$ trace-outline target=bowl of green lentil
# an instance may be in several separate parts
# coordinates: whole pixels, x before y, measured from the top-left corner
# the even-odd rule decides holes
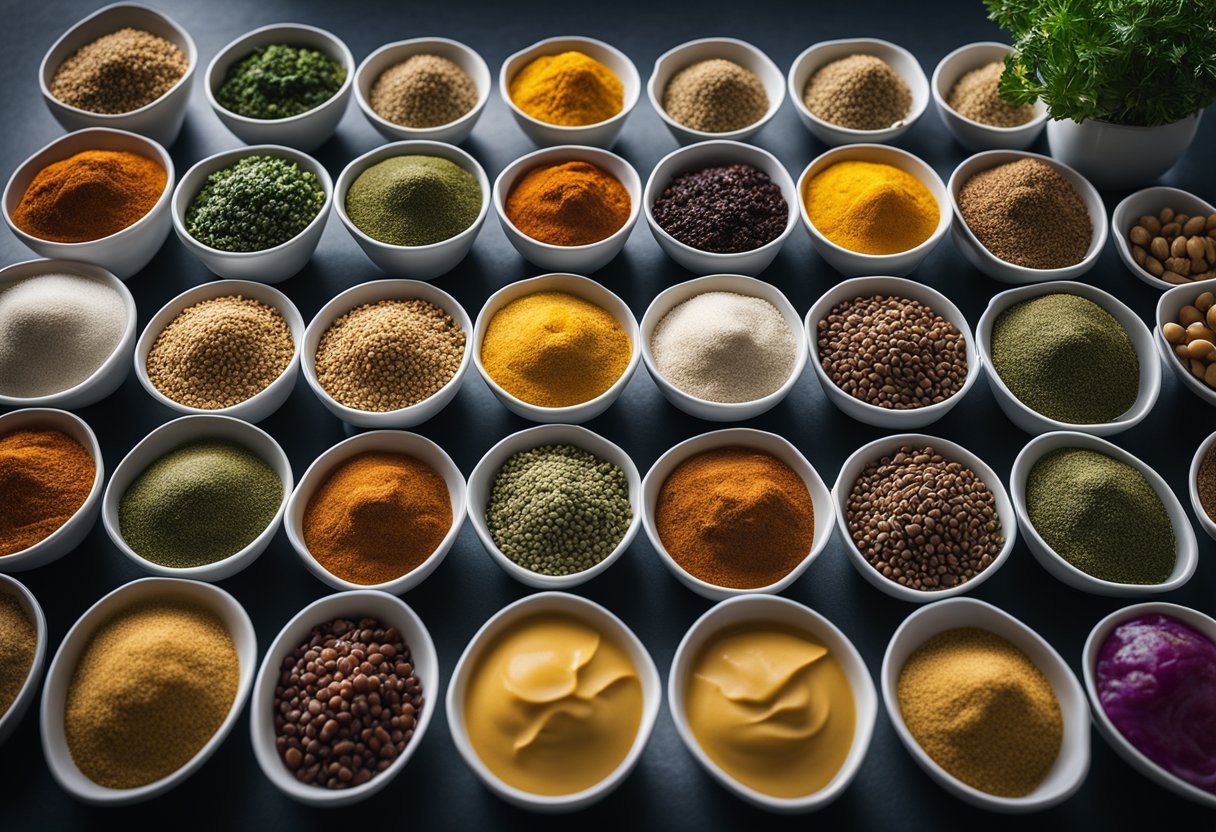
[[[313,26],[297,23],[268,25],[250,31],[221,48],[206,69],[204,87],[208,103],[222,123],[241,140],[249,144],[280,144],[309,152],[332,137],[349,101],[356,69],[353,55],[343,41],[328,31]]]
[[[1033,556],[1050,575],[1076,589],[1098,595],[1132,597],[1170,592],[1184,586],[1198,568],[1198,544],[1187,514],[1169,485],[1147,464],[1111,442],[1084,433],[1061,431],[1043,434],[1030,441],[1015,458],[1009,484],[1020,527]]]
[[[488,554],[506,573],[527,586],[549,590],[568,589],[584,583],[603,573],[627,551],[642,522],[640,474],[631,459],[620,447],[586,428],[573,425],[544,425],[523,430],[501,440],[484,455],[470,475],[467,510],[474,529]]]
[[[249,567],[264,551],[280,525],[294,482],[290,464],[283,449],[269,434],[246,422],[226,416],[197,415],[181,417],[158,427],[133,447],[114,470],[102,499],[102,519],[107,534],[118,550],[144,571],[154,575],[214,582],[227,578]]]
[[[337,179],[334,198],[339,219],[370,260],[383,271],[392,276],[429,281],[451,270],[468,254],[488,214],[492,189],[485,171],[473,156],[449,143],[415,140],[390,143],[361,155],[347,165]]]
[[[194,164],[181,179],[172,199],[172,224],[181,242],[210,270],[221,277],[267,283],[278,283],[291,277],[305,267],[322,237],[333,200],[333,183],[325,167],[309,155],[285,146],[259,145],[217,153]]]
[[[1088,284],[1072,281],[1055,281],[1003,291],[992,298],[976,326],[975,340],[990,388],[1003,412],[1017,427],[1031,434],[1071,429],[1102,437],[1119,433],[1139,424],[1151,411],[1161,390],[1161,368],[1155,353],[1153,337],[1138,315],[1115,297]]]
[[[3,659],[5,672],[0,681],[0,746],[15,731],[39,692],[42,672],[46,659],[48,635],[45,616],[35,596],[23,583],[7,575],[0,574],[0,655]]]

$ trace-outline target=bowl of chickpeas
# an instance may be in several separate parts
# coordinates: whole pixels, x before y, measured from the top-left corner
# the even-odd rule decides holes
[[[1200,285],[1184,284],[1172,288],[1162,294],[1157,306],[1155,341],[1163,360],[1183,384],[1208,404],[1216,406],[1216,294]]]

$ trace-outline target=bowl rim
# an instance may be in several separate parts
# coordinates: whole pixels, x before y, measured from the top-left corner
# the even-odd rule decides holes
[[[1137,264],[1128,252],[1128,240],[1126,235],[1131,229],[1123,230],[1128,219],[1139,219],[1129,217],[1131,204],[1151,192],[1155,195],[1170,196],[1192,201],[1202,207],[1208,215],[1216,213],[1216,207],[1198,195],[1177,187],[1158,184],[1139,189],[1129,194],[1118,203],[1110,214],[1111,239],[1120,259],[1134,276],[1151,286],[1166,291],[1182,286],[1213,285],[1212,280],[1190,280],[1182,284],[1172,284],[1154,276]]]
[[[1207,454],[1216,444],[1216,430],[1202,440],[1193,457],[1188,472],[1188,488],[1192,510],[1205,532],[1216,541],[1216,522],[1207,513],[1202,503],[1198,488],[1198,474],[1203,461]]]
[[[37,697],[48,650],[49,633],[45,614],[34,593],[21,581],[9,574],[0,573],[0,599],[7,594],[14,598],[32,625],[35,633],[35,644],[31,663],[15,697],[4,712],[0,713],[0,737],[4,736],[11,727],[15,727],[24,716],[25,712]],[[5,665],[5,675],[9,674],[11,666]]]
[[[949,91],[943,92],[939,89],[942,71],[947,62],[958,57],[967,52],[983,48],[1004,48],[1009,55],[1017,51],[1010,45],[999,41],[987,40],[966,43],[950,51],[938,62],[930,79],[930,90],[932,98],[939,108],[953,116],[963,120],[969,125],[989,132],[995,136],[1012,136],[1022,132],[1040,129],[1047,121],[1048,113],[1045,107],[1030,120],[1022,124],[1011,127],[1002,127],[983,123],[967,117],[949,105],[947,99]],[[982,66],[973,66],[969,72]]]

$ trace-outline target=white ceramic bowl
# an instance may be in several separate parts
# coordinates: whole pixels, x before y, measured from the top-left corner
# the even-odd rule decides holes
[[[1111,613],[1098,622],[1088,636],[1083,649],[1082,664],[1084,682],[1095,724],[1099,733],[1119,756],[1135,770],[1156,784],[1186,799],[1210,808],[1216,808],[1216,796],[1183,780],[1154,762],[1124,737],[1107,715],[1101,703],[1097,688],[1096,669],[1099,653],[1104,643],[1118,625],[1127,620],[1154,614],[1169,616],[1183,622],[1211,640],[1216,641],[1216,620],[1197,610],[1174,604],[1159,602],[1148,602],[1125,607]]]
[[[806,336],[797,312],[782,292],[772,284],[742,275],[714,275],[693,279],[668,288],[657,295],[643,316],[640,328],[643,360],[652,379],[666,399],[676,408],[697,418],[721,422],[740,421],[758,416],[774,407],[786,397],[801,376],[807,360]],[[680,389],[665,378],[657,367],[651,346],[655,329],[671,310],[682,303],[707,292],[727,292],[764,299],[776,307],[789,327],[794,343],[795,357],[789,376],[780,388],[765,396],[748,402],[717,402],[699,398]]]
[[[358,434],[335,445],[326,451],[310,465],[287,501],[284,522],[288,539],[308,571],[324,583],[338,590],[378,590],[398,596],[415,587],[428,577],[446,557],[457,537],[464,520],[466,492],[464,477],[448,454],[431,440],[413,433],[388,430],[377,430]],[[355,456],[369,452],[384,452],[408,455],[426,464],[440,475],[445,482],[451,505],[452,522],[446,534],[434,551],[414,569],[391,581],[370,585],[350,582],[330,572],[316,560],[305,543],[303,525],[305,512],[314,495],[336,469]]]
[[[13,734],[36,697],[39,690],[47,651],[48,634],[46,620],[40,605],[31,591],[16,579],[0,573],[0,599],[6,591],[14,597],[33,626],[35,633],[35,648],[31,664],[16,697],[5,712],[0,713],[0,746]],[[6,666],[5,673],[12,673],[12,668]]]
[[[485,171],[472,155],[453,145],[437,141],[400,141],[381,146],[354,159],[344,168],[337,181],[334,197],[336,212],[342,223],[363,251],[376,266],[389,275],[420,280],[431,280],[453,269],[470,251],[489,211],[491,185]],[[347,213],[346,202],[350,186],[367,168],[391,158],[409,155],[431,156],[448,160],[466,170],[476,179],[481,192],[481,201],[477,217],[469,227],[445,240],[421,246],[403,246],[383,242],[370,236],[356,226]]]
[[[62,136],[43,147],[24,161],[9,178],[2,197],[5,221],[17,239],[42,257],[57,260],[77,261],[102,267],[123,281],[141,270],[159,250],[167,237],[171,226],[169,203],[174,189],[175,169],[171,158],[163,146],[143,136],[109,128],[86,128]],[[97,150],[131,152],[147,157],[160,164],[166,172],[165,188],[152,208],[139,220],[114,234],[86,242],[68,243],[50,241],[28,234],[13,223],[11,216],[37,174],[52,163],[64,160],[82,152]]]
[[[172,200],[172,223],[177,235],[187,250],[199,258],[209,270],[221,277],[267,283],[276,283],[288,279],[304,268],[320,241],[333,200],[333,183],[324,166],[308,155],[284,146],[258,145],[226,151],[204,158],[189,169],[177,187]],[[277,157],[297,164],[300,169],[315,174],[324,191],[325,200],[316,217],[296,236],[274,247],[252,252],[232,252],[213,248],[194,238],[187,229],[185,219],[189,207],[212,173],[229,167],[242,158],[259,155]]]
[[[859,770],[869,749],[878,712],[878,698],[872,678],[860,653],[844,633],[822,615],[795,601],[780,596],[756,595],[730,598],[709,609],[685,633],[675,653],[667,687],[667,703],[681,740],[698,763],[723,787],[745,801],[768,811],[789,814],[814,811],[831,803],[849,787]],[[840,769],[828,784],[815,792],[796,798],[775,797],[759,791],[737,780],[714,762],[702,748],[688,722],[686,710],[686,694],[696,658],[708,640],[726,628],[751,622],[793,627],[825,646],[842,667],[848,679],[855,710],[855,726],[849,751]]]
[[[527,586],[551,590],[569,589],[582,584],[601,574],[623,555],[633,541],[642,522],[641,489],[640,475],[630,456],[618,446],[586,428],[574,425],[551,424],[526,429],[506,437],[493,446],[481,459],[469,477],[468,515],[474,529],[483,546],[493,560],[509,575]],[[623,537],[614,549],[598,563],[588,569],[568,575],[552,576],[535,572],[514,562],[495,543],[486,521],[486,513],[493,485],[502,466],[517,453],[552,444],[570,444],[618,466],[624,472],[627,482],[632,519]]]
[[[1188,475],[1188,485],[1191,507],[1201,527],[1208,536],[1216,541],[1216,523],[1208,515],[1201,502],[1198,487],[1198,473],[1204,458],[1208,452],[1216,443],[1216,432],[1213,432],[1201,443],[1192,460]]]
[[[800,451],[783,436],[747,428],[728,428],[699,435],[679,443],[658,458],[642,480],[642,513],[644,529],[660,560],[678,581],[702,597],[717,601],[733,597],[782,592],[800,578],[825,549],[834,529],[831,495],[819,474]],[[814,512],[814,529],[811,549],[791,571],[779,580],[766,586],[744,589],[724,587],[697,578],[679,565],[667,551],[659,536],[656,517],[657,502],[663,486],[672,473],[681,463],[698,454],[725,447],[743,447],[770,454],[788,465],[804,481],[810,496]]]
[[[97,438],[87,423],[77,415],[63,410],[39,408],[11,411],[0,416],[0,436],[19,430],[57,430],[77,441],[91,454],[95,467],[95,473],[90,491],[84,502],[66,522],[46,538],[23,550],[0,557],[0,572],[8,573],[25,571],[46,565],[64,556],[81,544],[92,529],[101,507],[103,485],[105,478],[104,462]]]
[[[312,602],[285,624],[270,646],[259,668],[251,702],[250,727],[254,755],[261,770],[274,786],[290,798],[316,808],[346,806],[365,800],[390,785],[416,752],[439,705],[442,680],[436,650],[429,631],[416,613],[400,599],[384,592],[362,589],[332,594]],[[409,650],[416,677],[422,686],[423,704],[414,732],[404,749],[387,768],[362,785],[336,790],[299,782],[278,756],[273,722],[274,692],[284,660],[298,646],[308,639],[312,628],[342,617],[351,618],[374,617],[386,625],[397,629]]]
[[[1151,339],[1161,360],[1175,375],[1181,383],[1207,404],[1216,406],[1216,389],[1210,387],[1202,380],[1193,375],[1174,352],[1172,347],[1165,339],[1163,333],[1164,324],[1178,321],[1179,313],[1183,306],[1192,305],[1200,294],[1210,290],[1211,284],[1196,284],[1192,283],[1173,287],[1164,292],[1158,301],[1156,311],[1156,325],[1151,335]]]
[[[1118,446],[1101,438],[1078,432],[1060,431],[1037,436],[1026,445],[1015,459],[1010,477],[1010,489],[1021,531],[1031,552],[1043,568],[1054,577],[1073,588],[1094,594],[1119,597],[1135,597],[1164,593],[1181,588],[1194,575],[1199,559],[1196,537],[1182,505],[1168,485],[1156,471],[1139,459]],[[1169,517],[1175,536],[1175,564],[1171,574],[1163,583],[1149,585],[1112,582],[1092,576],[1068,562],[1045,541],[1035,528],[1029,516],[1026,498],[1027,479],[1034,465],[1045,455],[1060,448],[1077,448],[1095,451],[1137,469],[1145,478],[1160,499]],[[1066,500],[1068,495],[1059,495],[1059,499]]]
[[[446,716],[453,741],[466,764],[487,788],[504,800],[518,807],[541,813],[571,812],[588,807],[616,789],[635,767],[647,743],[657,717],[662,697],[661,681],[654,663],[642,642],[620,619],[603,606],[581,597],[562,592],[540,592],[511,603],[487,620],[472,638],[457,663],[446,696]],[[614,640],[629,657],[637,672],[641,684],[643,701],[641,719],[633,744],[626,756],[614,771],[598,783],[581,791],[563,795],[540,795],[524,791],[504,782],[484,764],[473,747],[468,736],[464,714],[464,702],[470,674],[487,646],[505,630],[520,620],[541,613],[560,613],[587,623]]]
[[[281,447],[270,435],[248,423],[228,416],[196,415],[182,417],[161,425],[136,444],[117,466],[107,486],[102,502],[102,518],[106,532],[117,549],[143,570],[154,575],[214,582],[230,577],[250,566],[264,551],[279,528],[294,482],[289,460]],[[212,563],[193,567],[176,568],[154,563],[139,555],[127,544],[122,535],[119,514],[120,502],[130,486],[150,465],[169,453],[189,443],[204,440],[221,440],[241,446],[260,457],[282,480],[283,492],[276,515],[261,533],[243,549]]]
[[[42,748],[51,772],[57,782],[74,798],[94,805],[117,806],[139,803],[159,796],[178,786],[196,772],[225,740],[240,715],[252,685],[257,659],[256,635],[248,613],[234,597],[219,587],[193,581],[164,578],[143,578],[117,588],[92,605],[71,627],[51,661],[41,701],[40,720]],[[95,783],[80,771],[72,759],[67,745],[63,721],[67,691],[79,660],[99,627],[116,614],[140,603],[177,599],[206,609],[218,616],[231,635],[239,663],[239,681],[234,701],[219,728],[189,762],[174,772],[152,783],[129,789],[113,789]]]
[[[403,429],[415,426],[436,416],[456,395],[471,363],[473,350],[473,325],[466,311],[453,297],[431,284],[407,280],[377,280],[359,284],[340,293],[322,307],[309,324],[303,338],[301,363],[304,377],[309,387],[325,407],[339,419],[357,427],[382,429],[387,428]],[[361,410],[341,404],[321,386],[316,373],[316,353],[322,337],[336,319],[361,306],[385,300],[404,300],[421,299],[441,308],[451,316],[465,334],[465,351],[455,375],[439,390],[423,401],[400,409],[382,412]]]
[[[816,251],[834,269],[847,277],[880,274],[904,276],[911,272],[928,256],[944,237],[952,221],[948,190],[931,166],[918,157],[902,149],[876,144],[851,144],[827,151],[812,161],[799,178],[797,189],[798,210]],[[852,251],[831,241],[819,231],[809,216],[804,198],[812,178],[833,165],[846,161],[858,161],[890,165],[915,177],[930,191],[938,205],[938,222],[932,234],[918,245],[905,251],[892,254],[876,255]]]
[[[1075,430],[1098,436],[1114,435],[1134,426],[1148,416],[1160,393],[1161,369],[1154,356],[1153,337],[1137,314],[1112,295],[1090,285],[1069,280],[1044,283],[1003,291],[992,298],[977,324],[975,338],[988,382],[1000,408],[1017,427],[1032,434],[1063,430]],[[1136,400],[1131,408],[1114,421],[1096,424],[1074,424],[1057,421],[1035,411],[1014,396],[994,368],[991,349],[993,327],[1000,314],[1016,303],[1052,293],[1071,294],[1086,298],[1101,306],[1115,318],[1127,333],[1136,351],[1139,365],[1139,388]]]
[[[691,40],[672,48],[658,58],[647,84],[647,94],[651,105],[679,143],[686,144],[713,139],[745,140],[756,133],[768,123],[780,108],[785,96],[785,79],[780,69],[766,54],[751,44],[735,38],[720,37]],[[714,133],[694,129],[678,122],[669,115],[662,104],[669,82],[674,75],[693,64],[712,59],[724,59],[735,63],[754,73],[762,82],[768,101],[768,109],[760,119],[742,128],[731,131]]]
[[[878,589],[897,599],[913,603],[924,604],[970,592],[991,578],[1005,563],[1014,549],[1018,525],[1014,507],[1000,478],[993,469],[966,448],[943,438],[913,433],[903,433],[880,438],[864,445],[845,460],[831,494],[836,518],[849,560],[861,576]],[[950,588],[926,591],[904,586],[880,573],[863,555],[854,542],[848,528],[847,509],[850,493],[867,465],[897,451],[903,445],[918,447],[930,446],[949,461],[958,462],[971,469],[993,494],[1004,540],[1003,546],[991,563],[974,577]]]
[[[196,47],[188,32],[162,11],[137,3],[116,3],[101,8],[78,22],[64,33],[45,54],[39,68],[39,83],[43,99],[54,118],[68,132],[89,127],[110,127],[144,135],[165,146],[171,146],[179,134],[185,116],[198,58]],[[188,62],[186,71],[178,81],[157,99],[135,110],[120,114],[94,113],[60,101],[51,94],[51,84],[60,65],[82,47],[102,37],[128,27],[149,32],[171,42],[181,50]]]
[[[68,274],[89,277],[104,283],[121,297],[126,310],[126,324],[120,340],[110,354],[92,374],[71,388],[43,396],[25,398],[0,394],[0,407],[58,407],[68,409],[83,408],[106,398],[118,389],[127,377],[134,348],[137,313],[135,301],[129,289],[114,274],[99,266],[74,261],[34,260],[11,265],[0,270],[0,292],[10,283],[39,275],[52,274]]]
[[[900,739],[916,763],[939,785],[959,799],[988,811],[1016,814],[1040,811],[1066,800],[1080,788],[1088,772],[1090,760],[1090,720],[1084,691],[1069,667],[1051,645],[1031,628],[1002,610],[985,602],[969,598],[954,598],[920,608],[907,617],[894,633],[884,655],[881,671],[881,686],[886,709]],[[898,680],[910,655],[930,638],[946,630],[977,626],[1011,642],[1035,664],[1051,685],[1059,703],[1063,725],[1061,748],[1054,764],[1038,787],[1028,795],[1016,798],[996,796],[967,785],[949,773],[929,756],[911,734],[902,717],[898,702]]]
[[[169,301],[152,317],[135,346],[133,359],[137,377],[148,394],[157,402],[177,412],[189,415],[212,415],[229,416],[253,423],[263,420],[279,409],[291,394],[300,368],[301,345],[305,335],[305,327],[300,313],[288,297],[278,290],[265,284],[239,280],[222,280],[200,285],[186,291]],[[294,352],[288,367],[265,388],[246,400],[228,407],[211,410],[197,408],[177,402],[158,390],[148,377],[147,366],[148,355],[158,337],[185,309],[204,301],[235,295],[255,300],[277,309],[291,330]]]
[[[1115,207],[1110,220],[1110,235],[1111,243],[1125,266],[1132,275],[1149,285],[1162,290],[1169,290],[1176,285],[1151,275],[1146,269],[1140,267],[1132,257],[1128,234],[1141,216],[1148,215],[1156,216],[1162,208],[1169,207],[1180,213],[1209,216],[1216,212],[1216,207],[1195,195],[1177,188],[1162,186],[1155,186],[1136,191],[1125,198]],[[1181,285],[1195,285],[1193,281]]]
[[[966,159],[957,166],[946,184],[953,209],[952,237],[957,247],[970,264],[994,280],[1015,285],[1051,281],[1074,280],[1089,271],[1096,263],[1106,242],[1109,229],[1105,206],[1100,195],[1093,185],[1073,169],[1052,158],[1024,151],[1004,150],[993,150],[976,154]],[[987,250],[966,224],[959,206],[959,196],[964,185],[977,173],[1025,158],[1033,158],[1052,166],[1070,182],[1086,207],[1092,226],[1091,240],[1085,256],[1080,262],[1067,267],[1051,269],[1037,269],[1025,267],[1002,260]]]
[[[712,140],[680,148],[663,157],[655,166],[647,182],[643,197],[646,221],[660,248],[683,268],[697,275],[724,273],[755,276],[769,266],[793,230],[798,214],[799,194],[789,173],[775,156],[761,148],[733,141]],[[677,176],[711,167],[741,163],[750,165],[766,174],[780,189],[788,207],[788,218],[784,229],[778,237],[759,247],[745,252],[717,253],[697,249],[678,240],[662,228],[655,219],[652,209],[655,201]]]
[[[354,97],[359,107],[372,126],[391,141],[421,139],[458,144],[464,141],[472,131],[488,101],[492,83],[489,69],[481,55],[463,43],[443,37],[420,37],[386,44],[375,50],[364,59],[355,72]],[[450,60],[467,73],[477,87],[477,102],[468,113],[449,123],[427,128],[408,127],[388,120],[376,113],[370,103],[371,90],[383,72],[419,54],[438,56]]]
[[[637,171],[624,158],[599,148],[563,145],[543,149],[524,155],[507,166],[496,179],[493,188],[493,203],[503,230],[508,240],[525,259],[543,270],[587,274],[595,272],[607,265],[623,248],[641,212],[642,184]],[[619,180],[628,192],[631,201],[630,212],[625,224],[613,234],[601,240],[584,245],[568,246],[549,244],[529,236],[515,226],[507,216],[505,204],[517,182],[531,170],[572,161],[589,162]]]
[[[223,124],[244,143],[256,145],[264,144],[285,145],[304,151],[312,150],[327,141],[333,134],[346,109],[356,73],[356,67],[352,54],[343,41],[328,31],[301,23],[263,25],[230,42],[217,53],[207,67],[204,85],[207,102]],[[231,67],[252,54],[255,50],[273,44],[306,47],[323,53],[344,67],[347,76],[338,91],[325,102],[301,114],[279,119],[261,119],[242,116],[221,106],[217,97]]]
[[[527,137],[539,146],[575,144],[607,148],[614,143],[630,113],[638,101],[641,87],[640,77],[635,65],[623,52],[602,41],[587,37],[564,36],[544,39],[509,56],[502,64],[499,73],[499,91],[503,101]],[[567,51],[578,51],[603,64],[613,71],[623,84],[623,103],[621,111],[611,118],[594,124],[582,126],[567,126],[551,124],[534,118],[524,112],[512,101],[509,91],[510,83],[518,71],[538,57],[559,54]]]
[[[620,395],[639,365],[641,352],[639,328],[631,310],[619,297],[597,282],[582,276],[570,274],[546,274],[508,284],[488,298],[476,321],[471,345],[474,364],[491,391],[512,413],[534,422],[575,424],[589,421],[607,410]],[[528,403],[507,392],[492,379],[482,363],[481,354],[484,336],[491,320],[500,309],[512,301],[539,292],[561,292],[571,294],[602,308],[614,317],[630,339],[632,352],[629,363],[617,381],[600,395],[583,403],[562,407],[544,407]]]
[[[830,146],[859,142],[883,143],[893,141],[911,127],[925,112],[930,100],[929,82],[917,59],[907,50],[888,41],[870,38],[857,38],[822,41],[809,47],[796,58],[788,74],[789,93],[797,114],[804,125],[819,140]],[[810,80],[817,70],[831,62],[856,54],[873,55],[885,61],[908,85],[912,98],[910,110],[905,118],[891,127],[878,130],[857,130],[832,124],[812,114],[804,103],[804,93]]]
[[[1047,107],[1040,99],[1032,105],[1034,112],[1033,118],[1024,124],[1012,127],[999,127],[986,124],[967,118],[948,105],[947,100],[956,83],[968,72],[1004,59],[1013,50],[1009,45],[991,41],[968,43],[947,54],[937,65],[932,76],[930,86],[933,99],[947,129],[962,146],[972,152],[1000,149],[1023,150],[1035,142],[1047,122]]]
[[[809,350],[811,364],[827,399],[845,414],[863,423],[886,429],[897,430],[917,429],[935,422],[951,410],[968,392],[980,374],[981,362],[970,327],[964,315],[949,299],[929,286],[903,278],[874,276],[855,278],[836,284],[814,303],[805,318],[805,337]],[[823,367],[818,345],[818,324],[828,316],[834,307],[843,302],[874,295],[895,296],[916,301],[925,305],[957,328],[965,339],[967,371],[962,387],[946,400],[920,408],[901,410],[885,408],[863,401],[842,390],[828,375]]]

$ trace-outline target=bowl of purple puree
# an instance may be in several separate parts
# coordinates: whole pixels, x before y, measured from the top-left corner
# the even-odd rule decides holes
[[[1084,680],[1099,733],[1124,760],[1150,780],[1194,802],[1216,808],[1216,620],[1195,610],[1174,604],[1156,602],[1128,606],[1107,616],[1094,627],[1085,644],[1083,656]]]

